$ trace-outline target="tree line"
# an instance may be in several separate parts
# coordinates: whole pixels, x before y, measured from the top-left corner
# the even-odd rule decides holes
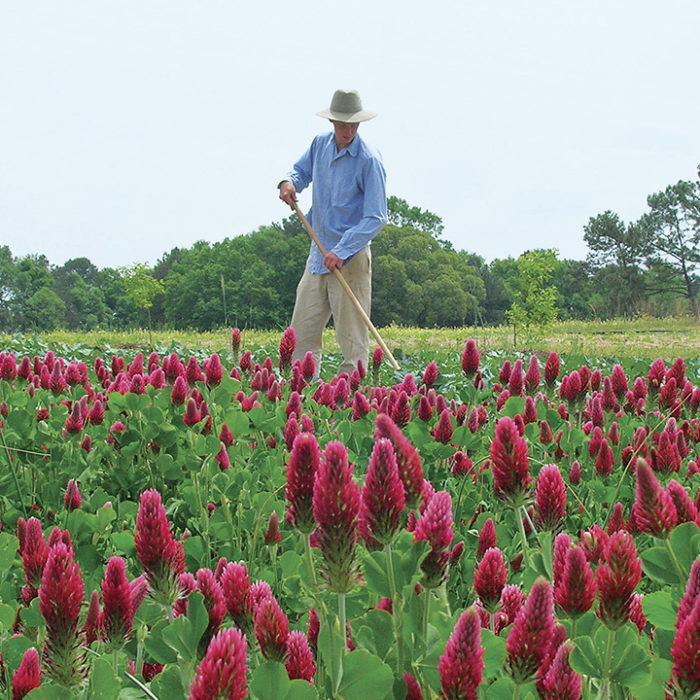
[[[455,248],[444,237],[442,218],[396,197],[389,197],[389,222],[373,242],[373,322],[380,327],[392,324],[426,327],[450,327],[507,323],[526,327],[556,318],[588,320],[651,315],[698,314],[698,291],[700,284],[700,169],[698,181],[681,181],[647,197],[648,210],[637,221],[627,223],[610,210],[590,218],[584,229],[584,239],[590,251],[584,261],[559,259],[556,249],[528,251],[519,256],[486,261],[479,255]],[[198,241],[190,248],[172,248],[151,269],[140,262],[128,268],[98,268],[85,257],[72,259],[59,266],[51,265],[46,255],[13,256],[8,246],[0,246],[0,328],[6,332],[36,332],[61,328],[72,330],[121,329],[143,326],[205,331],[220,327],[282,329],[289,323],[296,289],[308,253],[309,239],[295,215],[243,235],[213,243]]]

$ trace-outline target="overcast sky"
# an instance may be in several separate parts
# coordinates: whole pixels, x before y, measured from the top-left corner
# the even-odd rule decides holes
[[[646,196],[682,179],[695,179],[700,158],[700,4],[699,0],[475,1],[356,0],[342,3],[319,0],[241,2],[217,0],[41,0],[22,2],[0,0],[0,239],[17,257],[42,252],[54,266],[84,255],[100,268],[156,261],[173,248],[245,234],[290,215],[277,197],[276,184],[317,135],[331,126],[314,114],[328,106],[335,88],[356,88],[377,118],[360,126],[360,134],[384,154],[388,192],[443,217],[445,237],[457,248],[480,254],[488,261],[534,248],[557,247],[562,258],[585,259],[583,228],[590,217],[611,209],[630,222],[646,211]],[[302,194],[302,208],[310,206],[310,194]]]

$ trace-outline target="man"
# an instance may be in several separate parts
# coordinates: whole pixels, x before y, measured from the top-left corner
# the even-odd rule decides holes
[[[298,285],[291,325],[295,330],[297,343],[293,361],[302,358],[308,350],[313,352],[317,374],[320,369],[323,330],[332,315],[334,322],[337,341],[344,358],[339,371],[351,372],[360,360],[367,366],[369,347],[368,328],[331,270],[340,270],[368,316],[371,303],[371,259],[369,244],[387,222],[386,175],[380,155],[357,134],[359,123],[373,118],[377,114],[364,109],[357,91],[336,90],[329,109],[317,113],[320,117],[329,118],[334,131],[316,137],[309,148],[279,185],[279,197],[292,208],[298,194],[313,182],[312,207],[307,217],[328,254],[324,257],[312,241],[304,273]]]

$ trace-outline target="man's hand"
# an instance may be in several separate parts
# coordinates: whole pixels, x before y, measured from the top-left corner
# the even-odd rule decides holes
[[[291,209],[294,209],[294,203],[297,202],[297,195],[295,187],[291,182],[287,181],[283,181],[280,185],[279,190],[279,198],[283,201],[290,206]]]
[[[333,253],[329,252],[324,258],[324,266],[332,272],[334,268],[340,270],[343,265],[343,260],[338,257]]]

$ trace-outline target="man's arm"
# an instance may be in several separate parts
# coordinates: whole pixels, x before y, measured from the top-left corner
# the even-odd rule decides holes
[[[368,245],[373,238],[378,234],[387,222],[386,176],[382,161],[376,158],[369,161],[364,180],[364,189],[363,212],[362,218],[357,224],[346,231],[340,240],[329,253],[334,255],[342,261],[348,259]]]
[[[305,189],[312,182],[313,162],[313,153],[316,140],[315,138],[310,147],[295,164],[293,168],[279,184],[279,198],[287,204],[293,209],[293,203],[297,201],[297,194]]]

